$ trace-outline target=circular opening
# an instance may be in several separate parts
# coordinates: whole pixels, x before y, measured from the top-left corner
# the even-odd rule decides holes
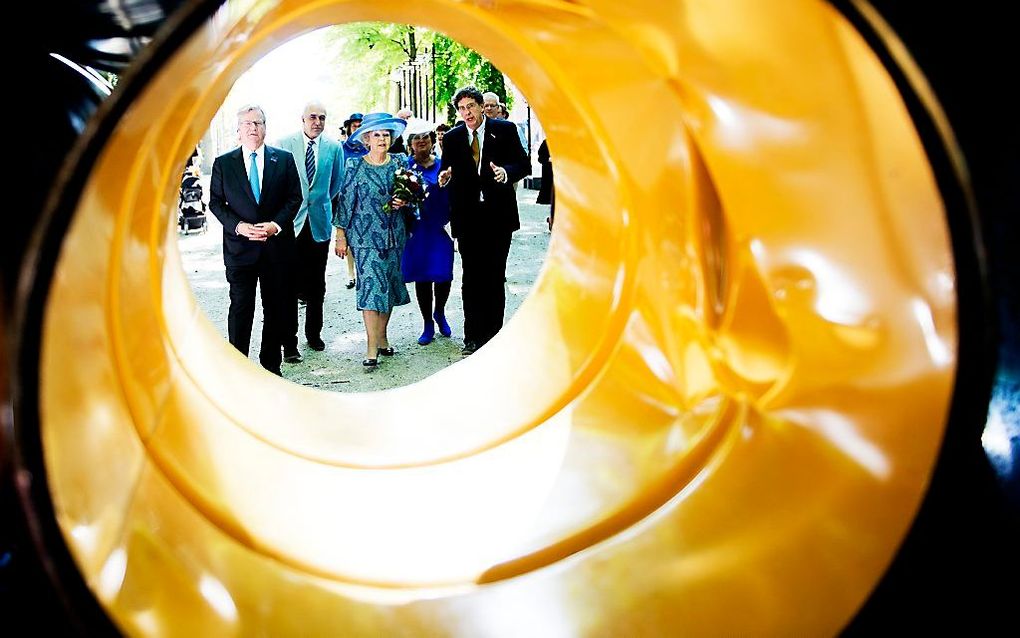
[[[365,357],[366,339],[363,316],[357,309],[361,288],[355,288],[355,262],[335,256],[329,215],[330,191],[340,189],[344,177],[335,169],[364,152],[363,145],[340,140],[348,113],[397,112],[401,102],[412,106],[411,130],[418,130],[425,122],[452,124],[450,103],[455,89],[483,76],[486,90],[495,89],[508,97],[522,147],[534,152],[544,138],[540,120],[514,85],[486,60],[443,35],[416,26],[379,23],[353,23],[303,34],[274,49],[238,78],[201,139],[201,157],[184,171],[176,232],[182,265],[197,303],[225,340],[228,334],[229,289],[224,270],[222,226],[209,205],[213,159],[237,148],[237,108],[257,102],[267,117],[266,144],[283,148],[303,161],[301,112],[312,99],[324,113],[318,157],[313,189],[298,213],[294,227],[299,229],[293,273],[284,280],[303,292],[316,277],[308,263],[321,256],[326,281],[321,325],[314,321],[316,303],[293,305],[298,320],[292,339],[303,361],[285,361],[281,371],[288,381],[331,392],[375,391],[411,384],[460,361],[466,330],[462,292],[462,259],[450,238],[450,230],[435,223],[448,218],[449,191],[433,186],[420,209],[426,218],[407,239],[400,269],[408,280],[406,302],[393,308],[387,333],[399,356],[381,358],[379,369],[368,375],[360,362]],[[505,313],[508,323],[531,290],[543,264],[549,241],[548,206],[536,204],[540,191],[520,179],[513,188],[521,227],[514,233],[505,272]],[[262,306],[256,303],[248,357],[257,361],[261,347]],[[436,311],[443,315],[441,291],[446,290],[445,313],[452,331],[447,339],[432,319],[433,286]],[[422,344],[421,289],[427,289],[426,326],[435,334],[433,342]],[[306,335],[319,324],[325,351],[316,352]],[[448,256],[451,269],[444,283],[444,257]],[[411,151],[410,143],[401,138],[399,152]],[[435,167],[424,171],[434,181],[440,159]],[[325,240],[313,246],[304,237]],[[428,276],[438,280],[434,285],[422,283]]]
[[[494,627],[639,628],[710,627],[720,632],[835,632],[866,596],[899,543],[920,499],[941,433],[955,364],[953,271],[940,202],[915,133],[890,80],[861,40],[827,5],[807,1],[785,14],[752,5],[685,5],[669,16],[637,5],[610,8],[523,2],[498,8],[455,3],[295,2],[263,3],[245,15],[229,6],[175,52],[125,113],[92,171],[63,247],[44,327],[42,407],[44,441],[54,500],[71,549],[103,604],[128,633],[154,633],[183,607],[203,626],[319,626],[347,617],[353,634],[403,627],[475,633]],[[392,19],[429,25],[482,52],[514,79],[540,112],[557,155],[558,234],[533,295],[487,351],[420,383],[377,395],[332,395],[288,385],[248,366],[200,317],[174,255],[169,222],[180,166],[235,78],[274,45],[327,23]],[[507,618],[522,606],[550,610],[539,618]]]

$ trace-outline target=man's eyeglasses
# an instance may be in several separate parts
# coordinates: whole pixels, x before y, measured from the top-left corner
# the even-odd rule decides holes
[[[317,120],[321,122],[325,122],[326,120],[326,115],[324,114],[311,114],[306,116],[307,119],[313,120]]]
[[[253,127],[258,127],[266,125],[264,121],[257,121],[243,120],[239,122],[239,127],[246,128]]]

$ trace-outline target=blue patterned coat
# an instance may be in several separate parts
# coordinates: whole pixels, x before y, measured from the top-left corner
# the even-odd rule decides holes
[[[388,212],[388,204],[392,196],[394,177],[397,168],[406,166],[406,155],[389,154],[387,163],[378,167],[367,162],[364,157],[348,158],[344,171],[344,178],[334,209],[332,225],[344,229],[348,245],[357,253],[357,249],[366,247],[380,250],[393,249],[403,250],[407,235],[404,217],[399,211]]]

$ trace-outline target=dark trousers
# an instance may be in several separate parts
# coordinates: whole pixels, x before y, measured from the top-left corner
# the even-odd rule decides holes
[[[230,304],[228,314],[228,336],[230,343],[247,357],[249,349],[255,309],[256,285],[260,286],[263,312],[263,326],[259,362],[269,371],[279,371],[281,363],[281,328],[286,322],[286,297],[284,281],[285,269],[279,263],[268,258],[267,251],[263,251],[258,261],[250,266],[226,266],[226,278],[229,284]]]
[[[309,223],[306,222],[296,239],[294,273],[292,281],[288,323],[283,345],[288,348],[296,348],[299,321],[297,299],[302,299],[306,301],[305,334],[307,339],[319,339],[323,323],[323,307],[326,288],[326,267],[329,254],[330,242],[315,242],[312,236]]]
[[[463,272],[462,281],[462,292],[465,322],[464,327],[465,341],[472,341],[481,346],[488,342],[502,327],[505,307],[505,278],[506,266],[512,235],[510,231],[495,231],[482,234],[469,234],[458,238],[458,248],[461,256]]]

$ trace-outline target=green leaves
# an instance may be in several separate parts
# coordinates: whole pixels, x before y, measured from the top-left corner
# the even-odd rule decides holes
[[[507,95],[503,74],[479,53],[440,33],[412,25],[374,22],[362,22],[333,26],[326,37],[331,46],[337,66],[358,67],[357,84],[353,92],[359,109],[365,112],[387,110],[393,85],[391,78],[393,71],[417,58],[428,57],[434,59],[437,102],[448,123],[454,123],[457,114],[451,102],[456,90],[472,84],[482,91],[494,91],[510,108],[513,95]]]
[[[436,91],[439,104],[446,105],[446,119],[451,124],[456,118],[456,111],[452,103],[453,97],[458,89],[468,85],[473,85],[483,92],[490,91],[497,93],[502,101],[510,106],[509,98],[502,73],[490,62],[477,52],[442,34],[435,34],[433,44],[435,55],[436,77]]]

